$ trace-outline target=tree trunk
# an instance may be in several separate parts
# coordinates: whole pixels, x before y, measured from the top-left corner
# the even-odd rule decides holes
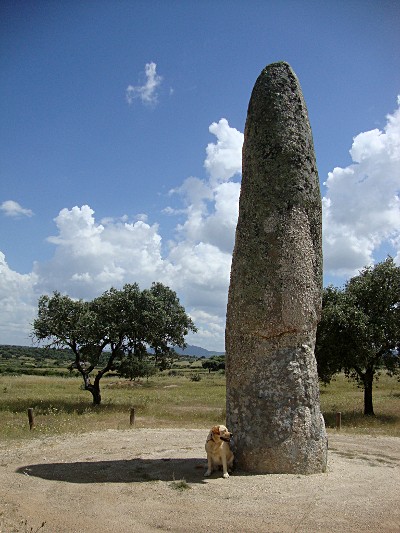
[[[99,383],[94,382],[96,383],[94,385],[90,384],[86,384],[85,386],[85,390],[87,390],[91,392],[93,400],[93,406],[97,406],[101,404],[101,396],[99,384]]]
[[[101,403],[100,383],[100,379],[97,375],[93,385],[91,382],[89,373],[80,367],[79,370],[80,371],[84,381],[84,389],[91,392],[94,406],[100,405]]]
[[[93,405],[95,405],[96,406],[101,404],[101,396],[100,389],[95,387],[92,387],[91,394],[92,392],[93,400]]]
[[[364,376],[363,385],[364,383],[364,415],[369,416],[374,416],[373,401],[373,396],[372,398],[373,390],[373,386],[374,372],[370,371],[367,371]]]

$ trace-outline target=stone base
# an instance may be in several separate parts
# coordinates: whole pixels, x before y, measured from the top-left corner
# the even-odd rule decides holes
[[[230,363],[231,355],[227,349],[227,426],[234,436],[235,448],[235,464],[242,470],[253,473],[308,474],[325,472],[327,464],[327,439],[324,421],[319,404],[319,386],[315,360],[312,348],[308,345],[304,344],[296,348],[280,347],[274,342],[243,343],[235,336],[234,346],[241,345],[240,354],[247,354],[241,360],[240,365],[234,373]],[[239,353],[234,360],[238,361]]]
[[[328,443],[326,438],[324,421],[321,414],[321,434],[318,440],[312,440],[299,439],[296,435],[273,447],[265,447],[265,446],[254,448],[244,440],[243,445],[239,445],[239,449],[235,449],[235,466],[239,469],[249,473],[258,474],[314,474],[326,472],[327,464],[327,453]]]

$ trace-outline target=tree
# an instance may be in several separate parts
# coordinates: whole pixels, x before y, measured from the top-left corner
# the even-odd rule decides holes
[[[187,316],[176,295],[171,289],[160,284],[153,284],[152,289],[140,291],[138,284],[127,284],[120,290],[112,288],[90,302],[76,301],[55,291],[52,296],[45,295],[40,297],[38,305],[38,317],[34,320],[32,336],[38,341],[47,341],[46,347],[71,348],[75,358],[73,365],[82,376],[85,390],[90,391],[93,397],[93,405],[101,404],[100,379],[111,370],[129,354],[140,359],[147,351],[147,346],[158,347],[160,354],[170,353],[173,345],[185,348],[184,338],[187,333],[196,329],[191,319]],[[165,304],[161,295],[168,296],[168,305]],[[169,326],[178,316],[179,322]],[[158,291],[152,290],[154,286],[158,286]],[[92,373],[97,370],[93,379]]]
[[[214,356],[208,359],[207,359],[202,362],[202,366],[204,369],[208,369],[209,373],[212,371],[224,370],[225,368],[225,356]]]
[[[135,380],[137,378],[142,378],[146,377],[147,379],[157,373],[157,368],[155,364],[152,360],[147,357],[141,358],[135,357],[133,353],[130,353],[120,362],[117,368],[118,374],[131,380]]]
[[[392,258],[388,257],[385,261],[379,263],[374,267],[366,267],[359,274],[348,281],[342,290],[331,286],[323,290],[322,315],[317,331],[316,354],[319,378],[327,384],[335,373],[343,371],[348,378],[356,380],[364,390],[364,415],[374,415],[373,402],[373,379],[378,379],[382,368],[391,376],[400,374],[400,267],[396,266]]]
[[[210,359],[208,359],[202,362],[202,366],[203,368],[208,370],[209,374],[210,373],[213,371],[217,371],[218,369],[218,362]]]
[[[184,308],[180,303],[175,292],[161,283],[153,283],[150,289],[143,291],[144,305],[143,309],[144,327],[147,342],[150,348],[154,353],[155,361],[160,370],[170,367],[177,354],[172,346],[177,346],[181,347],[186,346],[184,339],[190,330],[194,330],[193,323],[186,313]]]

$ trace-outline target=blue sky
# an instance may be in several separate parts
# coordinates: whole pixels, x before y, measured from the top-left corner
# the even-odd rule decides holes
[[[29,334],[39,295],[59,290],[77,298],[91,298],[111,287],[137,281],[143,289],[158,280],[172,286],[200,330],[188,338],[188,343],[223,351],[226,302],[241,175],[240,153],[248,103],[255,80],[267,64],[282,60],[289,62],[298,76],[308,108],[313,133],[324,206],[324,282],[339,285],[364,266],[385,258],[388,252],[400,262],[400,100],[400,4],[395,1],[172,1],[112,1],[28,2],[3,0],[0,6],[1,123],[0,128],[0,344],[30,344]]]

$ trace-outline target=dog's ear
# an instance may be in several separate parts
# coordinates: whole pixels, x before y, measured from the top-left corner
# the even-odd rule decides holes
[[[211,431],[212,431],[213,434],[218,434],[220,433],[219,426],[214,426]]]

